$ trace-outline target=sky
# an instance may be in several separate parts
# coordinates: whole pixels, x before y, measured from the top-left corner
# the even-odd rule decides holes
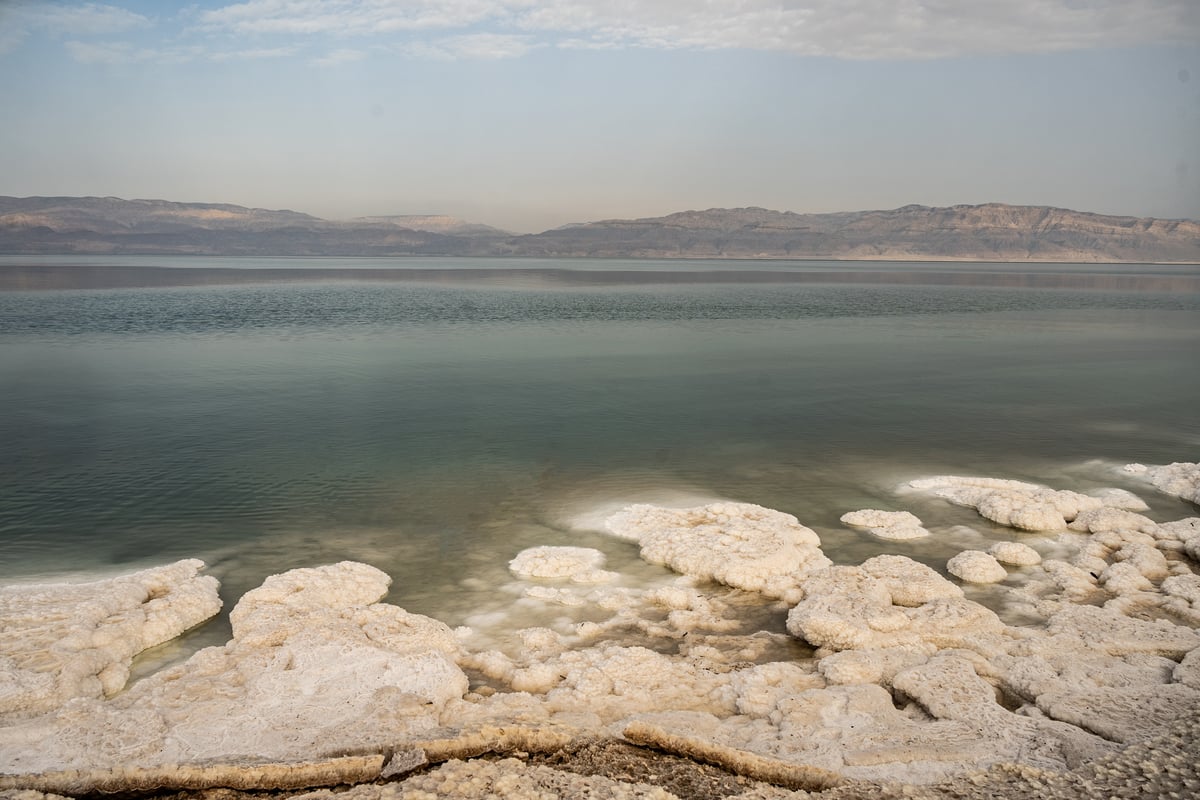
[[[802,213],[994,202],[1055,206],[1113,214],[1200,219],[1200,2],[1192,0],[343,0],[41,2],[0,0],[0,196],[95,195],[288,208],[335,220],[367,215],[446,214],[525,233],[597,219],[658,216],[681,210],[755,206]]]

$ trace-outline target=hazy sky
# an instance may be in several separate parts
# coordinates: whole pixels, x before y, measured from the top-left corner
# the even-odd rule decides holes
[[[172,3],[155,0],[71,3],[0,1],[0,195],[108,195],[290,208],[334,219],[373,214],[445,213],[524,232],[600,218],[650,216],[686,209],[753,205],[803,212],[1000,201],[1134,215],[1200,218],[1200,2],[1193,0],[274,0]]]

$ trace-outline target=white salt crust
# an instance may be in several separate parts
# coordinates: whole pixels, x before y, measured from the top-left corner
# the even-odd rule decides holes
[[[1007,571],[992,554],[976,550],[967,550],[956,555],[947,561],[947,571],[966,582],[983,584],[996,583],[1004,580],[1007,576]]]
[[[509,564],[510,571],[517,577],[527,579],[565,579],[584,584],[606,583],[616,579],[616,573],[602,570],[605,560],[604,554],[596,549],[564,546],[542,546],[527,549],[518,554]]]
[[[77,696],[47,714],[0,726],[0,789],[88,790],[137,785],[131,774],[220,775],[241,787],[256,779],[250,760],[330,759],[327,780],[368,780],[389,755],[394,775],[416,764],[494,747],[554,747],[581,735],[623,736],[781,780],[869,781],[871,796],[894,796],[904,782],[911,797],[942,796],[954,785],[967,796],[988,796],[987,786],[1032,797],[1042,785],[1064,797],[1127,796],[1139,785],[1188,790],[1196,759],[1179,758],[1200,717],[1200,578],[1190,546],[1198,540],[1196,520],[1162,523],[1054,493],[1056,511],[1069,502],[1079,531],[1063,533],[1053,557],[1022,569],[1020,584],[994,588],[1040,621],[1031,627],[1008,625],[934,570],[901,555],[877,556],[858,565],[830,565],[813,534],[788,515],[732,502],[685,510],[635,506],[613,518],[612,531],[636,541],[647,557],[693,577],[645,591],[568,582],[553,589],[591,609],[588,621],[525,629],[503,650],[471,650],[471,634],[382,603],[388,577],[366,565],[349,563],[276,575],[241,600],[233,613],[234,637],[109,699]],[[515,763],[448,765],[403,783],[360,787],[351,793],[408,791],[470,797],[543,790],[543,796],[627,791],[628,784],[578,783]],[[791,636],[815,648],[817,659],[798,659],[781,633],[746,629],[740,620],[753,609],[770,609],[773,598]],[[1020,497],[1042,511],[1051,491],[1004,492],[1011,518],[1024,518]],[[967,489],[1006,487],[1010,482],[970,479]],[[850,783],[821,797],[850,796]],[[353,763],[336,761],[347,753],[365,754]],[[742,591],[699,582],[712,579]]]
[[[1041,555],[1034,549],[1025,543],[1007,542],[997,542],[990,546],[987,552],[998,562],[1002,564],[1021,567],[1038,565],[1042,559]]]
[[[1026,531],[1061,531],[1083,511],[1104,508],[1113,508],[1132,511],[1146,510],[1145,503],[1130,493],[1117,490],[1102,490],[1091,496],[1072,491],[1056,490],[1041,485],[1011,480],[977,477],[937,476],[911,481],[906,486],[911,489],[929,492],[957,504],[975,508],[981,516],[1003,525]]]
[[[907,540],[927,537],[931,533],[922,526],[921,520],[910,512],[900,511],[886,511],[868,509],[846,513],[841,516],[840,521],[849,526],[866,528],[874,535],[884,539],[895,540]]]
[[[1174,495],[1193,503],[1200,504],[1200,463],[1188,462],[1178,462],[1166,465],[1153,465],[1131,464],[1125,466],[1124,470],[1147,481],[1164,493]]]
[[[72,698],[111,695],[125,687],[133,657],[141,651],[170,640],[216,614],[221,609],[216,578],[199,574],[205,565],[199,560],[187,560],[121,577],[82,584],[25,585],[0,589],[0,724],[53,711]]]
[[[789,514],[746,503],[715,503],[695,508],[674,509],[642,504],[630,506],[607,519],[606,526],[609,533],[639,543],[643,558],[651,563],[663,564],[680,573],[791,601],[800,596],[799,585],[806,575],[831,564],[821,551],[818,536]]]

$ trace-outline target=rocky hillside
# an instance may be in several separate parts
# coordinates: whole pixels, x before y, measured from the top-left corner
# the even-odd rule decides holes
[[[1112,261],[1143,262],[1200,260],[1200,222],[1109,216],[1047,207],[988,204],[935,208],[913,205],[893,210],[818,214],[799,214],[754,208],[689,211],[651,219],[602,221],[563,228],[519,239],[517,251],[524,255],[614,257],[914,259],[1025,261]]]
[[[0,197],[0,253],[169,254],[291,256],[448,254],[471,250],[470,238],[404,226],[384,217],[335,222],[292,211],[274,211],[223,204],[183,203],[155,200],[125,200],[117,198],[30,197],[26,198]]]
[[[365,217],[347,221],[331,221],[292,211],[272,211],[231,205],[106,198],[0,198],[0,254],[75,253],[249,255],[438,255],[631,258],[720,258],[1148,262],[1200,262],[1200,222],[1100,215],[1040,206],[964,205],[942,208],[912,205],[893,210],[814,214],[799,214],[756,208],[687,211],[656,218],[591,222],[523,236],[445,216]]]

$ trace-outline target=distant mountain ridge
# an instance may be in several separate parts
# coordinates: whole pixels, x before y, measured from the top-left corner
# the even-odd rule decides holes
[[[899,260],[936,260],[1190,262],[1200,261],[1200,222],[1111,216],[1038,206],[993,204],[940,207],[909,205],[894,210],[806,214],[749,208],[681,212],[657,218],[630,220],[609,220],[566,227],[524,238],[522,249],[526,255],[609,257],[775,258],[813,258]]]
[[[322,256],[440,255],[549,257],[1033,261],[1200,262],[1200,222],[1104,215],[1043,206],[1015,206],[995,203],[941,207],[910,205],[891,210],[804,214],[753,207],[680,212],[661,217],[580,223],[536,234],[516,235],[488,226],[437,215],[372,216],[336,222],[293,211],[254,209],[235,205],[84,197],[0,197],[0,254],[70,253]]]

